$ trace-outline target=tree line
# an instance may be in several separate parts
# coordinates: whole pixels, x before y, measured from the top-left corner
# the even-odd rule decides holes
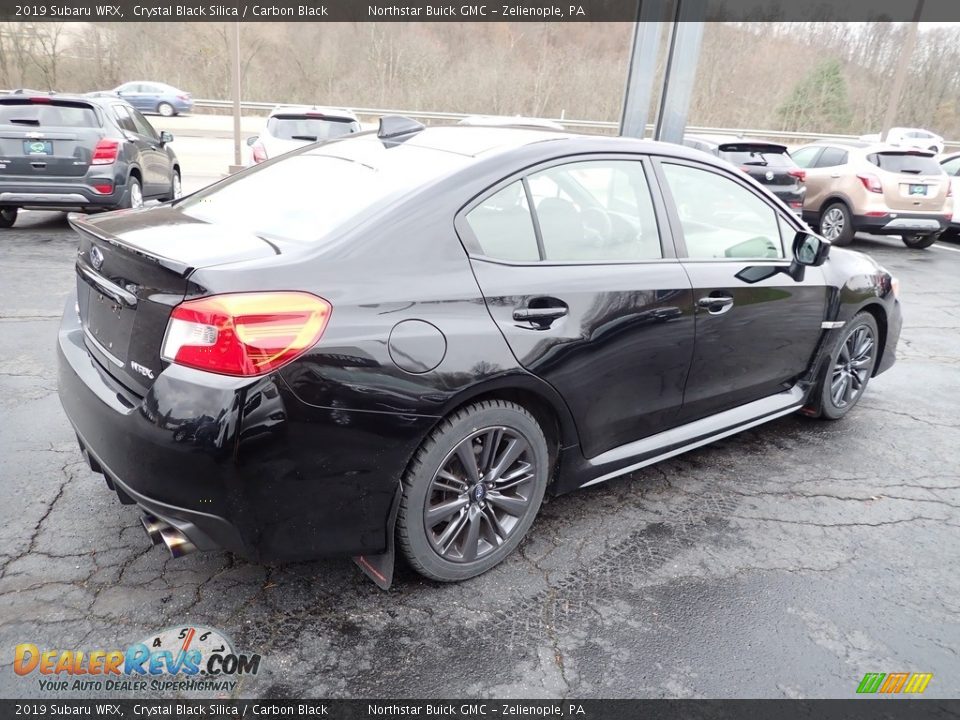
[[[605,120],[619,120],[632,32],[630,23],[391,23],[243,23],[241,30],[242,87],[244,100]],[[956,140],[960,135],[960,29],[944,26],[922,31],[912,58],[900,58],[906,26],[896,23],[710,23],[706,25],[689,120],[691,125],[812,132],[878,133],[897,62],[909,62],[909,75],[896,124],[925,127]],[[230,99],[230,23],[44,23],[0,23],[0,87],[79,92],[108,89],[134,78],[164,81],[188,91],[198,98]]]

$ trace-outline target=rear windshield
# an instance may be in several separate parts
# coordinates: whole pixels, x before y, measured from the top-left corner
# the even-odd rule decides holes
[[[736,165],[755,165],[775,167],[794,167],[795,164],[790,156],[782,152],[765,152],[745,150],[739,150],[737,151],[724,151],[720,153],[721,157]]]
[[[344,118],[316,117],[299,114],[285,114],[270,117],[267,122],[267,128],[271,135],[279,139],[290,140],[319,141],[337,138],[359,130],[359,124],[352,120]]]
[[[886,171],[897,173],[932,175],[944,174],[943,169],[934,157],[909,153],[882,152],[870,154],[867,159],[873,164]]]
[[[26,99],[6,99],[0,103],[0,123],[36,127],[63,127],[94,128],[101,127],[98,117],[93,107],[79,103],[60,101],[55,101],[37,103]]]
[[[379,146],[382,162],[359,161],[312,152],[292,155],[187,197],[177,205],[190,217],[257,235],[263,238],[307,244],[318,243],[334,230],[351,226],[429,181],[463,164],[464,158],[453,154],[412,147],[385,150]]]

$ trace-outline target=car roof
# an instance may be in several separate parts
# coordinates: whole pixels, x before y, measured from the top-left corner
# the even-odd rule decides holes
[[[560,123],[547,119],[522,116],[476,115],[470,115],[460,120],[458,124],[472,126],[515,127],[531,127],[562,131],[566,129]]]
[[[279,114],[314,113],[332,117],[348,118],[352,120],[358,120],[354,112],[346,108],[311,105],[277,105],[270,111],[269,118]]]
[[[866,155],[874,153],[904,153],[924,155],[935,158],[936,154],[921,148],[899,146],[886,143],[861,141],[839,140],[835,141],[825,140],[821,140],[801,147],[837,147],[855,150],[862,155]]]
[[[678,144],[618,136],[589,135],[535,128],[459,125],[455,124],[430,126],[395,138],[379,138],[375,130],[359,133],[311,148],[310,153],[333,155],[364,155],[361,144],[368,146],[371,152],[379,152],[381,148],[409,148],[418,152],[431,151],[462,157],[463,165],[527,148],[535,147],[555,149],[557,156],[593,153],[614,153],[623,152],[667,156],[695,161],[725,169],[729,168],[728,163],[706,155],[700,151]]]

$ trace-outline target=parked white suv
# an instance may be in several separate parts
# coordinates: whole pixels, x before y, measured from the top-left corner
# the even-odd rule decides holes
[[[259,135],[248,138],[247,143],[251,150],[251,164],[256,164],[314,142],[330,140],[361,131],[361,126],[355,114],[348,109],[311,106],[284,105],[275,107],[268,116],[265,128]]]

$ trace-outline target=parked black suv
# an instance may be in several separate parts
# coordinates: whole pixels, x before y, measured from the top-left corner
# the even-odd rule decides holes
[[[683,144],[709,153],[733,164],[758,182],[766,186],[799,217],[802,213],[806,191],[805,182],[806,172],[793,161],[785,146],[761,140],[738,138],[718,138],[707,136],[689,135],[684,138]]]
[[[91,210],[140,207],[146,199],[174,199],[181,195],[180,167],[176,156],[169,144],[174,138],[167,132],[158,133],[138,111],[119,98],[96,98],[54,94],[24,93],[0,97],[0,227],[12,227],[20,208],[44,210]]]

